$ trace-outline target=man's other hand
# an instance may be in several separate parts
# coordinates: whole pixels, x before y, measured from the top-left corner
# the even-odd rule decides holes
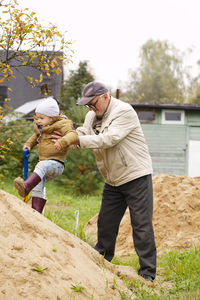
[[[57,131],[54,131],[52,135],[52,140],[55,144],[57,141],[58,140],[63,137],[62,136],[61,132]]]

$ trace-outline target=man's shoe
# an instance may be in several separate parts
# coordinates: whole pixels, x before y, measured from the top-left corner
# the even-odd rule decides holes
[[[149,275],[142,274],[141,276],[146,280],[152,282],[155,280]]]

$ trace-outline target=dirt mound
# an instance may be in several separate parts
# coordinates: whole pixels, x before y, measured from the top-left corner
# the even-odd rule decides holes
[[[28,300],[63,299],[121,299],[119,291],[129,294],[128,290],[121,279],[116,276],[117,272],[124,274],[127,278],[138,279],[137,275],[131,267],[121,268],[102,260],[101,256],[91,247],[73,235],[65,231],[28,206],[16,197],[0,190],[0,257],[1,261],[0,268],[0,299],[19,300],[24,299]],[[81,293],[74,291],[81,287],[83,288]],[[113,288],[114,283],[118,288]]]
[[[200,177],[195,177],[193,178],[185,176],[180,176],[164,174],[154,176],[153,180],[154,194],[154,215],[153,219],[156,243],[158,252],[159,254],[172,249],[176,249],[189,248],[200,243]],[[129,211],[127,210],[121,222],[116,247],[116,255],[120,255],[134,252],[132,237],[132,229],[130,223]],[[97,215],[90,220],[86,226],[86,233],[90,236],[94,243],[96,242],[96,234],[97,228],[96,224],[97,220]]]

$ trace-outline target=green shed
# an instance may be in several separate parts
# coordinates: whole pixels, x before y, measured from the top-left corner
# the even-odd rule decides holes
[[[178,104],[155,104],[135,103],[131,103],[132,106],[136,111],[140,120],[147,143],[151,154],[153,165],[154,175],[162,173],[191,176],[191,177],[200,176],[200,105]]]

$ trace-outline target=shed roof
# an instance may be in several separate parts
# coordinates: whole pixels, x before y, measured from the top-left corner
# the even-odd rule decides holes
[[[36,106],[43,100],[45,99],[43,98],[39,99],[38,99],[31,101],[29,101],[18,107],[13,111],[17,112],[22,113],[26,115],[27,114],[33,111],[34,109],[35,111]]]
[[[3,122],[7,123],[11,121],[14,121],[23,117],[25,117],[30,114],[34,112],[36,107],[44,98],[40,98],[42,99],[38,99],[31,101],[27,102],[13,110],[14,111],[3,117]]]
[[[200,111],[200,104],[194,104],[172,103],[129,103],[135,108],[154,108],[167,109],[171,109],[188,110],[196,110]]]

